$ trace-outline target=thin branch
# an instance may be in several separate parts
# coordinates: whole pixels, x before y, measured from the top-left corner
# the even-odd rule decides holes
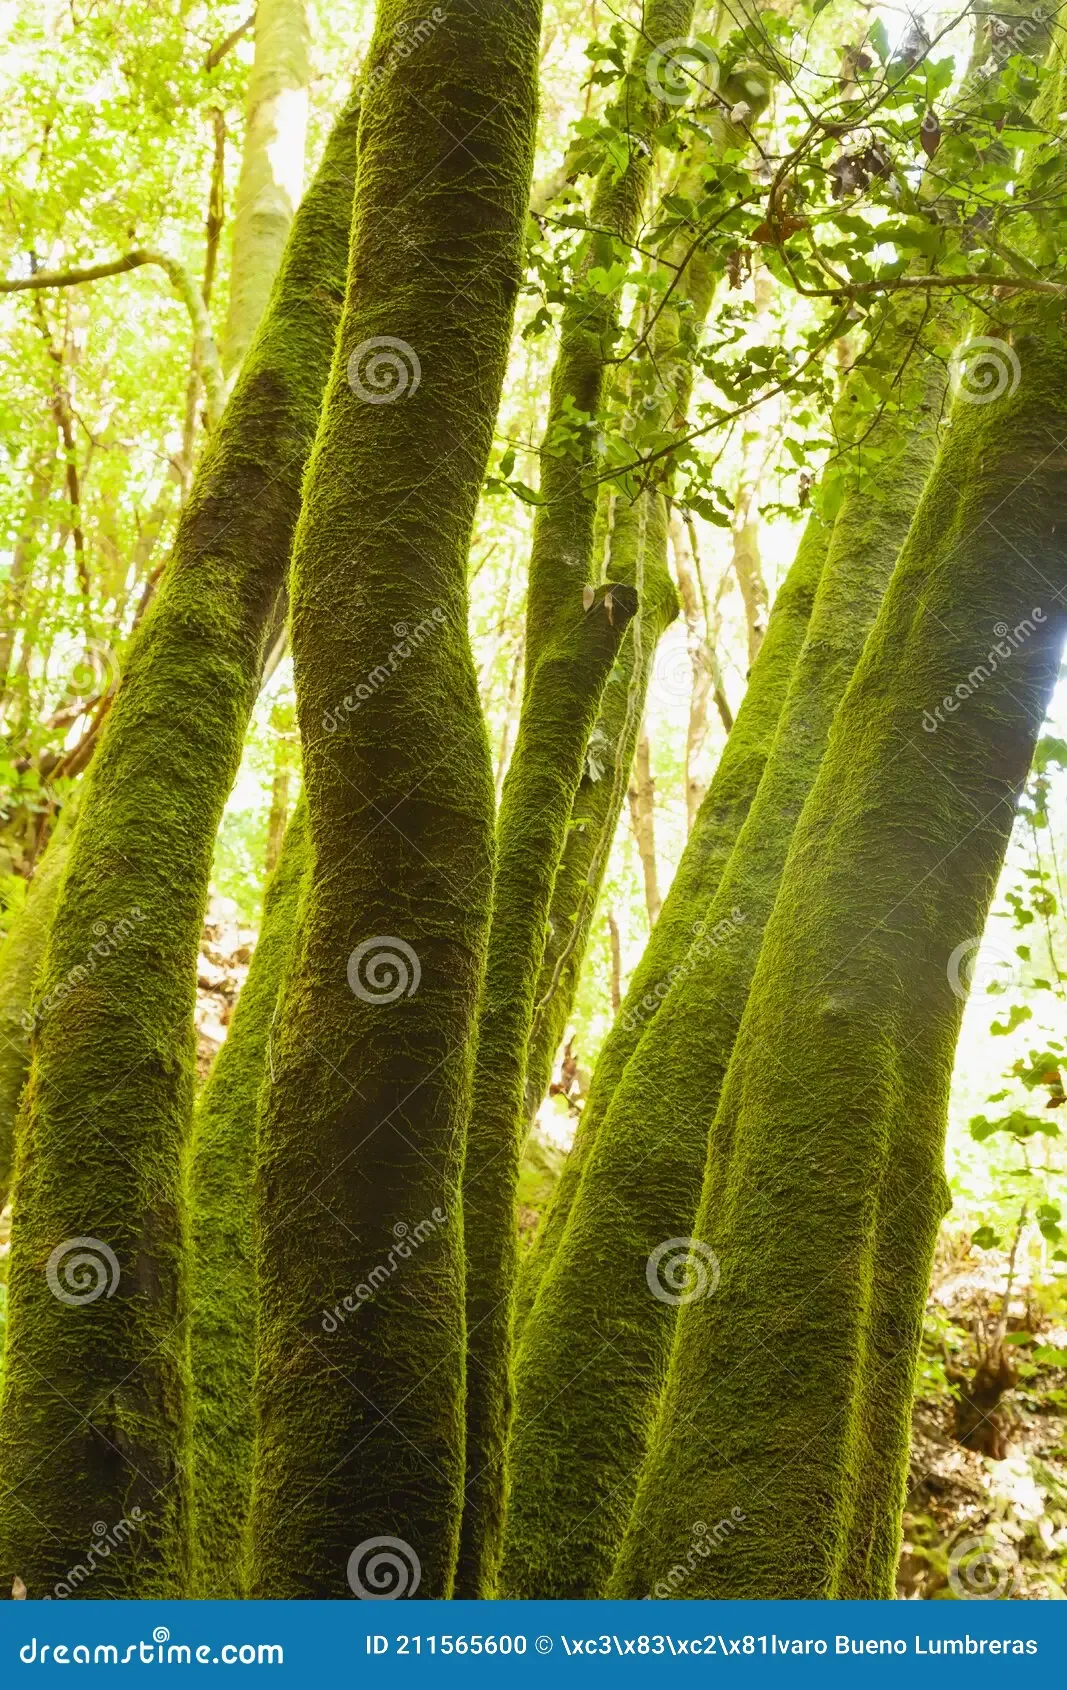
[[[214,427],[220,418],[225,401],[225,383],[209,316],[201,292],[187,270],[178,260],[151,249],[135,249],[119,259],[91,266],[60,271],[39,271],[24,278],[0,280],[0,293],[68,287],[124,273],[145,265],[153,265],[162,268],[185,305],[193,326],[210,427]]]
[[[243,36],[251,30],[254,25],[256,14],[254,10],[247,18],[209,51],[205,57],[204,66],[205,73],[211,73],[223,60]]]

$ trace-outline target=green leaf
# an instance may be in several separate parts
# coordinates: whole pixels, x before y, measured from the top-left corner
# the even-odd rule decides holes
[[[509,480],[507,484],[512,492],[523,501],[532,505],[543,505],[547,503],[541,494],[520,480]]]
[[[999,1248],[1001,1241],[998,1234],[989,1225],[983,1225],[972,1234],[970,1242],[979,1248],[984,1249]]]

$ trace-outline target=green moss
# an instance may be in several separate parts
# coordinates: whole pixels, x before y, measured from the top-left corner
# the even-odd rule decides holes
[[[23,1122],[13,1227],[7,1363],[0,1431],[0,1460],[7,1489],[0,1506],[0,1589],[19,1575],[32,1597],[46,1594],[87,1551],[94,1522],[141,1518],[134,1540],[99,1567],[85,1593],[94,1597],[182,1595],[188,1584],[188,1389],[182,1169],[193,1098],[195,968],[218,821],[234,777],[259,680],[265,627],[282,582],[338,319],[347,244],[358,110],[353,102],[342,117],[297,217],[272,299],[219,427],[211,436],[156,599],[133,643],[87,786],[44,964],[39,1002],[48,1006],[38,1027]],[[55,1251],[78,1238],[91,1238],[111,1293],[74,1305],[53,1294],[46,1271]]]
[[[827,527],[815,516],[809,519],[793,565],[775,599],[763,644],[752,668],[745,696],[687,843],[659,917],[596,1064],[592,1084],[572,1148],[537,1239],[525,1262],[518,1293],[519,1317],[524,1322],[562,1236],[586,1158],[627,1062],[661,1007],[674,972],[684,960],[693,938],[693,927],[713,895],[757,789],[769,753],[794,666],[802,646],[827,546]]]
[[[283,973],[296,938],[299,906],[308,860],[306,804],[300,798],[286,832],[279,860],[266,892],[260,934],[227,1037],[213,1065],[196,1108],[190,1176],[190,1354],[193,1390],[193,1596],[216,1599],[241,1598],[246,1590],[246,1537],[255,1426],[253,1391],[256,1298],[252,1212],[253,1176],[258,1100],[268,1062],[271,1030]]]
[[[981,934],[1035,739],[1056,678],[1065,628],[1060,601],[1067,583],[1067,494],[1057,446],[1067,431],[1067,337],[1058,308],[1026,298],[999,305],[1002,336],[1020,361],[1019,389],[985,405],[959,402],[866,650],[838,712],[818,778],[797,827],[720,1102],[695,1235],[713,1247],[723,1270],[717,1292],[681,1309],[665,1399],[611,1594],[644,1595],[676,1559],[695,1519],[716,1520],[740,1508],[744,1525],[696,1568],[685,1589],[693,1596],[883,1597],[891,1593],[906,1469],[913,1376],[933,1245],[947,1198],[942,1162],[947,1097],[962,1005],[952,985],[953,958]]]
[[[76,788],[64,803],[41,862],[34,873],[0,951],[0,1211],[6,1206],[14,1169],[16,1119],[30,1061],[33,992],[69,853],[71,834],[80,799],[81,788]]]
[[[348,1558],[370,1539],[401,1538],[420,1565],[419,1597],[447,1597],[452,1587],[464,1481],[463,1233],[458,1191],[491,889],[494,784],[467,631],[467,553],[503,377],[523,251],[535,122],[539,4],[523,0],[506,8],[463,0],[428,34],[415,0],[384,0],[367,78],[349,288],[337,358],[309,474],[292,581],[293,653],[312,843],[310,885],[298,956],[284,990],[272,1045],[273,1073],[262,1120],[257,1194],[260,1219],[259,1437],[253,1500],[253,1592],[259,1596],[350,1597]],[[407,390],[387,403],[366,403],[348,383],[349,359],[363,377],[360,348],[379,335],[399,340]],[[423,39],[406,59],[395,53],[395,36],[418,26]]]
[[[662,1009],[647,1028],[620,1079],[585,1163],[561,1242],[524,1331],[519,1373],[519,1417],[514,1449],[512,1572],[515,1594],[601,1595],[627,1519],[667,1357],[677,1303],[651,1293],[643,1267],[658,1245],[691,1235],[712,1117],[770,910],[773,906],[794,822],[819,767],[830,723],[871,626],[933,456],[935,423],[946,379],[943,364],[932,359],[917,404],[884,416],[864,441],[875,467],[863,474],[863,459],[835,522],[807,631],[760,784],[717,887],[702,911],[685,963],[668,976]],[[589,1285],[611,1287],[597,1310],[596,1333],[603,1346],[575,1378],[571,1358],[589,1319]],[[922,306],[909,303],[882,333],[910,346]],[[572,1479],[560,1460],[565,1450],[580,1451]],[[555,1546],[561,1526],[568,1548],[562,1557]],[[546,1486],[545,1468],[560,1477]]]

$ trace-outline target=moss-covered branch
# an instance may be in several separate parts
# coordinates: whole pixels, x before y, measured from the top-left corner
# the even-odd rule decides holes
[[[209,1599],[241,1598],[247,1589],[246,1532],[251,1485],[255,1420],[253,1398],[256,1299],[252,1202],[258,1101],[267,1069],[271,1030],[283,974],[297,937],[300,899],[308,862],[307,806],[301,796],[287,828],[277,866],[267,888],[259,937],[230,1027],[196,1106],[190,1176],[190,1354],[192,1373],[193,1568],[192,1595]]]
[[[31,1036],[34,1028],[33,993],[68,858],[73,825],[82,789],[76,788],[64,804],[44,854],[27,887],[25,896],[0,950],[0,1211],[6,1206],[11,1185],[16,1151],[15,1130],[19,1106],[30,1062]]]
[[[296,220],[270,305],[219,427],[209,442],[157,596],[136,634],[88,781],[44,966],[14,1209],[7,1364],[0,1429],[0,1459],[7,1489],[0,1505],[0,1587],[21,1576],[31,1597],[46,1594],[91,1543],[93,1522],[143,1516],[135,1551],[109,1557],[87,1588],[93,1596],[175,1596],[188,1588],[188,1444],[185,1249],[181,1188],[193,1084],[195,970],[218,820],[236,772],[259,678],[266,627],[285,572],[343,293],[358,110],[353,102],[341,118]],[[81,1297],[91,1278],[65,1253],[86,1238],[99,1266],[99,1296]]]

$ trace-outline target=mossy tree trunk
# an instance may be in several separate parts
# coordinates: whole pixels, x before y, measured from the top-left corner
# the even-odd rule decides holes
[[[260,934],[229,1030],[200,1096],[195,1113],[190,1181],[190,1357],[192,1373],[193,1596],[212,1599],[241,1598],[247,1589],[246,1532],[251,1485],[255,1422],[253,1395],[256,1296],[252,1203],[258,1100],[269,1066],[271,1031],[283,975],[298,934],[300,900],[308,863],[307,806],[301,797],[286,831],[279,859],[266,891]]]
[[[1023,298],[997,305],[1006,347],[1020,359],[1019,387],[987,404],[955,403],[951,425],[862,660],[839,710],[819,775],[796,830],[714,1124],[695,1237],[714,1250],[722,1271],[717,1290],[681,1308],[666,1392],[612,1594],[637,1597],[653,1589],[690,1535],[692,1520],[744,1516],[738,1530],[698,1564],[686,1588],[694,1596],[888,1597],[892,1592],[907,1465],[914,1374],[935,1235],[949,1199],[943,1169],[945,1115],[963,997],[960,971],[981,935],[1037,734],[1056,679],[1065,629],[1067,490],[1060,444],[1067,429],[1067,336],[1059,307]]]
[[[580,1181],[582,1169],[628,1061],[659,1012],[675,973],[686,959],[695,925],[713,896],[762,778],[792,674],[804,640],[828,542],[828,527],[814,515],[808,521],[793,564],[771,607],[768,629],[735,722],[696,819],[660,913],[599,1056],[572,1150],[565,1164],[540,1231],[524,1267],[518,1298],[520,1320],[526,1319],[561,1238]]]
[[[498,403],[523,252],[533,146],[540,5],[531,0],[505,7],[463,0],[429,31],[416,0],[384,0],[367,77],[349,291],[340,346],[308,481],[293,578],[293,649],[312,845],[306,917],[272,1041],[273,1071],[262,1122],[259,1177],[261,1320],[252,1587],[257,1596],[348,1597],[379,1573],[375,1539],[402,1540],[411,1595],[447,1597],[452,1587],[463,1491],[464,1423],[463,1235],[459,1193],[474,1028],[491,894],[493,777],[467,632],[467,550]],[[606,639],[613,633],[602,597],[573,638]],[[394,37],[418,28],[418,50],[399,58]]]
[[[15,1133],[17,1116],[30,1061],[31,1036],[34,1028],[33,993],[69,854],[70,841],[81,794],[81,788],[73,790],[61,810],[42,859],[34,873],[0,951],[0,1211],[6,1206],[13,1178],[16,1149]]]
[[[86,1551],[95,1521],[114,1525],[141,1509],[136,1550],[108,1558],[87,1589],[96,1597],[183,1595],[188,1576],[188,1429],[182,1161],[192,1106],[195,970],[218,820],[235,775],[260,673],[264,632],[284,575],[343,294],[358,108],[353,102],[342,117],[296,219],[270,304],[220,425],[208,444],[159,592],[136,635],[88,782],[44,964],[14,1206],[7,1364],[0,1429],[0,1459],[7,1489],[0,1506],[0,1587],[21,1576],[31,1596],[44,1595]]]
[[[885,416],[866,445],[879,469],[859,477],[838,513],[808,627],[760,785],[714,894],[701,912],[688,954],[621,1077],[586,1161],[562,1239],[524,1332],[517,1387],[511,1550],[515,1594],[601,1595],[625,1524],[666,1363],[677,1302],[669,1274],[693,1229],[710,1124],[795,821],[820,764],[833,715],[871,627],[933,457],[939,394],[946,384],[944,365],[932,359],[928,388],[914,417]],[[577,1371],[572,1358],[590,1324],[596,1334],[596,1353]],[[610,1297],[590,1321],[590,1285],[610,1286]],[[670,1241],[665,1263],[648,1281],[645,1266]],[[555,1547],[561,1531],[568,1548],[566,1558]],[[914,333],[909,322],[900,338],[909,345]]]
[[[572,433],[571,417],[598,418],[619,322],[619,298],[582,285],[592,269],[631,251],[651,178],[655,132],[667,111],[647,73],[650,53],[662,42],[687,37],[692,21],[693,0],[651,0],[625,80],[619,120],[630,138],[626,168],[603,167],[589,217],[600,232],[589,236],[578,263],[579,285],[564,312],[541,455],[540,494],[531,549],[525,637],[525,683],[519,733],[503,790],[498,831],[498,864],[463,1187],[468,1263],[467,1487],[456,1595],[477,1598],[491,1594],[501,1538],[505,1484],[502,1458],[510,1416],[511,1298],[517,1263],[514,1205],[525,1113],[526,1054],[549,921],[553,888],[597,711],[626,629],[641,598],[640,583],[608,584],[587,606],[587,588],[598,576],[593,561],[598,459],[592,429]],[[559,436],[570,430],[568,448],[560,449]]]

